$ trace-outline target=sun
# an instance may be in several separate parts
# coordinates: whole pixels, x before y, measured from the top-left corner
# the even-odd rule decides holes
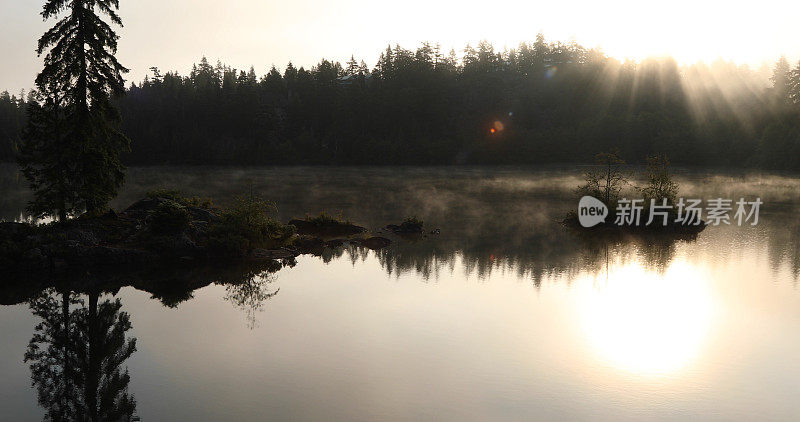
[[[697,359],[709,334],[714,310],[714,304],[707,284],[692,266],[683,262],[675,262],[663,274],[649,270],[637,263],[611,269],[607,281],[604,274],[596,279],[583,279],[579,303],[580,321],[587,340],[597,357],[614,368],[645,376],[661,376],[673,374],[685,368]]]

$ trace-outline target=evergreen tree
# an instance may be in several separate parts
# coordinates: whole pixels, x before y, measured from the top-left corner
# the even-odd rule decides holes
[[[435,51],[428,42],[424,42],[422,46],[417,49],[415,56],[415,61],[420,68],[425,69],[434,68],[436,62],[435,55]]]
[[[394,52],[392,51],[391,46],[387,46],[385,52],[381,54],[378,65],[379,70],[382,78],[386,80],[391,79],[394,74],[394,64],[393,60],[394,56]]]
[[[464,50],[463,58],[464,68],[470,67],[474,65],[478,62],[477,51],[468,43]]]
[[[800,104],[800,62],[798,62],[797,67],[791,70],[789,75],[788,88],[788,99],[791,104]]]
[[[36,196],[29,209],[37,216],[57,215],[64,219],[69,214],[85,210],[93,215],[101,212],[116,194],[124,179],[124,168],[120,161],[120,154],[128,149],[129,141],[119,130],[120,117],[110,97],[124,93],[124,81],[121,75],[128,71],[115,58],[118,37],[111,26],[100,18],[97,13],[106,15],[113,24],[123,26],[117,12],[119,0],[46,0],[41,16],[46,20],[67,13],[39,39],[37,51],[39,55],[47,51],[42,72],[35,79],[41,97],[39,106],[33,108],[20,155],[20,165]]]
[[[287,90],[287,95],[288,99],[291,99],[294,93],[295,88],[298,75],[298,71],[290,61],[285,69],[283,78],[286,84]]]
[[[347,75],[354,76],[358,74],[359,63],[356,61],[353,55],[352,54],[350,60],[347,61],[347,66],[345,70],[346,74]]]
[[[366,63],[362,60],[359,65],[358,70],[358,75],[362,77],[367,77],[370,73],[369,69]]]
[[[538,33],[535,41],[532,48],[532,60],[533,74],[538,74],[543,70],[547,60],[550,53],[551,48],[546,44],[544,36],[542,33]]]
[[[131,94],[117,101],[125,118],[124,131],[136,141],[136,148],[125,158],[136,164],[190,163],[197,164],[512,164],[590,162],[592,152],[620,148],[620,158],[639,164],[648,156],[666,154],[679,165],[751,165],[798,169],[798,109],[785,103],[798,103],[800,71],[781,62],[773,78],[774,87],[762,90],[763,77],[741,66],[681,67],[672,59],[621,62],[575,43],[547,42],[540,33],[533,41],[499,52],[486,42],[465,49],[463,60],[453,51],[444,55],[435,44],[423,44],[413,52],[396,45],[385,49],[371,74],[362,63],[323,60],[309,70],[288,64],[282,74],[275,68],[257,82],[255,70],[238,73],[221,63],[214,67],[204,58],[188,76],[153,71],[147,80],[129,88]],[[51,159],[40,180],[64,180],[66,185],[40,196],[44,204],[80,202],[77,192],[66,189],[82,176],[69,149],[66,120],[71,104],[56,84],[44,87],[25,104],[10,95],[0,93],[0,157],[13,158],[26,108],[33,116],[40,147],[28,149]],[[357,77],[342,79],[347,73]]]
[[[285,82],[281,74],[274,65],[271,68],[269,73],[264,77],[262,82],[267,92],[271,95],[276,99],[285,98]]]
[[[34,193],[34,200],[27,206],[33,217],[49,215],[58,215],[61,221],[66,220],[68,214],[76,210],[80,202],[79,189],[80,179],[78,164],[73,161],[76,151],[67,136],[64,107],[60,94],[51,87],[40,85],[36,95],[28,108],[28,122],[23,134],[23,141],[18,159],[23,173]]]
[[[791,71],[790,66],[786,58],[783,55],[776,64],[772,77],[770,79],[773,84],[774,96],[781,101],[788,101],[790,91]]]
[[[150,67],[150,70],[153,74],[153,79],[154,83],[159,84],[163,81],[163,77],[158,67]]]
[[[287,82],[288,83],[293,83],[296,81],[297,77],[298,71],[293,65],[291,62],[289,62],[284,72],[284,78]]]
[[[4,91],[0,95],[0,161],[13,161],[16,154],[16,148],[19,136],[25,124],[25,114],[28,104],[32,102],[34,91],[28,92],[28,101],[26,101],[24,92],[20,93],[20,97],[17,98]]]

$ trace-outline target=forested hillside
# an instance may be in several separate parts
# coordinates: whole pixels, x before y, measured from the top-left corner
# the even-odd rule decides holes
[[[616,148],[630,162],[639,162],[652,153],[665,153],[675,164],[761,167],[800,170],[800,70],[781,59],[774,68],[771,82],[746,68],[724,63],[680,67],[671,59],[650,59],[641,63],[621,62],[576,44],[549,43],[540,35],[535,42],[497,53],[489,43],[468,47],[459,55],[425,44],[413,52],[397,46],[387,48],[373,68],[353,59],[343,65],[325,60],[309,69],[288,64],[281,71],[274,67],[264,76],[203,60],[186,76],[151,68],[151,76],[130,86],[126,95],[117,100],[123,119],[123,131],[131,140],[132,152],[124,158],[130,164],[190,163],[195,164],[502,164],[588,162],[595,153]],[[13,160],[15,143],[24,124],[26,100],[5,94],[0,99],[0,160]]]

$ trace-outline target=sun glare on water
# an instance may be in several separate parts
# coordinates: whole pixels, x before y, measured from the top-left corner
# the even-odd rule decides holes
[[[607,280],[604,273],[581,281],[579,305],[580,322],[591,349],[597,357],[611,367],[644,376],[663,376],[672,375],[690,365],[699,356],[709,333],[714,311],[714,303],[707,283],[690,264],[676,261],[662,273],[650,270],[638,263],[628,264],[618,268],[610,268]]]

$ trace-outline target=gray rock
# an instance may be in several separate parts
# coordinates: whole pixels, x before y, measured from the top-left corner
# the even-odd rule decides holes
[[[30,264],[37,265],[45,263],[47,259],[39,248],[33,248],[27,251],[26,251],[24,255],[24,259]]]
[[[155,211],[159,205],[170,200],[162,198],[145,198],[136,202],[127,208],[124,212],[125,213],[132,211]]]
[[[137,219],[145,219],[148,215],[156,210],[161,203],[169,202],[170,200],[162,198],[145,198],[136,202],[127,208],[122,214]]]
[[[218,215],[209,210],[202,208],[190,206],[185,209],[190,213],[192,220],[209,223],[218,221],[220,218]]]
[[[206,237],[208,230],[209,223],[205,221],[201,221],[193,221],[188,231],[194,239],[202,239]]]
[[[31,230],[31,228],[28,224],[12,222],[0,222],[0,236],[4,235],[14,237],[23,235]]]
[[[192,256],[197,255],[200,251],[200,249],[190,237],[186,233],[182,233],[176,237],[173,246],[172,254],[178,256]]]
[[[34,235],[27,236],[25,239],[29,242],[33,242],[32,243],[38,244],[42,241],[43,237],[42,235],[38,234]]]
[[[75,241],[82,245],[89,246],[95,246],[99,244],[100,240],[96,233],[89,229],[79,228],[71,228],[66,233],[67,240],[71,241]]]

